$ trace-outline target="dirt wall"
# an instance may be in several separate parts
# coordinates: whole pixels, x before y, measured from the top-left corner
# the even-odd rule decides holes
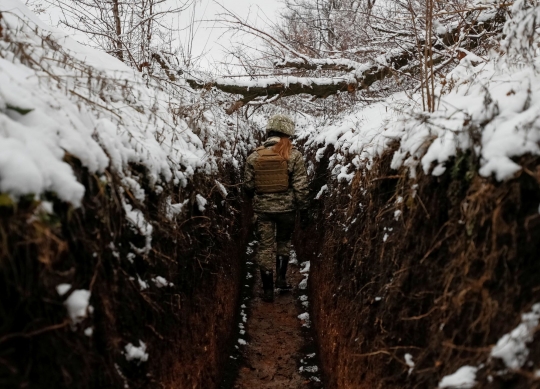
[[[530,345],[530,362],[517,372],[506,368],[500,360],[488,358],[492,345],[521,322],[520,314],[540,300],[540,159],[524,158],[519,162],[527,168],[511,181],[500,183],[477,175],[477,161],[467,155],[460,155],[447,166],[447,172],[439,177],[421,175],[413,181],[405,171],[390,170],[391,153],[387,153],[368,170],[358,172],[350,185],[337,183],[326,176],[325,162],[329,154],[322,158],[312,189],[315,194],[324,183],[332,189],[314,205],[315,219],[310,228],[297,236],[296,248],[302,260],[311,260],[310,284],[312,312],[326,388],[435,388],[442,377],[465,365],[478,366],[477,388],[540,388],[534,373],[539,367],[540,343],[537,335]],[[406,363],[405,354],[410,354],[414,363],[413,369]]]
[[[243,226],[250,217],[235,186],[230,186],[226,197],[218,190],[214,179],[198,177],[186,188],[165,188],[159,195],[157,190],[146,190],[150,195],[141,204],[112,172],[100,177],[89,173],[72,159],[79,180],[87,187],[82,207],[75,209],[57,200],[53,193],[46,196],[54,205],[54,215],[40,211],[39,202],[30,197],[21,199],[17,205],[4,196],[0,209],[0,388],[213,388],[218,386],[231,339],[239,293],[241,267],[247,228]],[[55,288],[60,283],[72,284],[72,289],[90,290],[93,311],[83,322],[73,327],[63,304],[66,296],[60,297]],[[121,203],[121,195],[136,205],[153,226],[152,249],[148,254],[137,252],[136,247],[144,247],[146,241],[129,223]],[[139,346],[139,339],[145,343],[149,357],[145,363],[126,359],[125,346],[129,343]],[[189,199],[184,213],[172,222],[165,216],[168,197],[174,204]],[[199,211],[194,193],[199,193],[209,200],[204,212]],[[235,173],[223,173],[217,176],[223,184],[236,183]],[[159,288],[151,280],[158,275],[175,285]],[[148,287],[142,290],[139,279],[147,281]],[[84,333],[89,327],[94,331],[90,337]]]

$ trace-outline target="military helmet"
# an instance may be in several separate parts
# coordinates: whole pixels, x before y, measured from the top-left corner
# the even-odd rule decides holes
[[[272,131],[278,132],[287,135],[291,137],[294,135],[295,125],[293,120],[289,116],[281,114],[276,114],[269,119],[267,124],[266,131],[267,136],[269,132]]]

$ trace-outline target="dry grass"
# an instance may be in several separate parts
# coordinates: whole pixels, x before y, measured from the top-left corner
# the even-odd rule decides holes
[[[388,151],[371,169],[357,173],[350,187],[328,182],[341,194],[334,194],[319,203],[316,226],[296,239],[301,259],[312,261],[311,286],[315,291],[312,297],[314,322],[318,334],[323,367],[327,374],[327,388],[434,388],[442,377],[467,364],[477,366],[487,361],[490,346],[519,323],[521,313],[540,300],[539,263],[540,219],[537,215],[540,201],[540,182],[535,173],[540,161],[530,157],[520,161],[529,171],[503,184],[476,175],[476,162],[467,155],[461,155],[448,165],[448,173],[439,178],[421,175],[416,181],[411,181],[405,171],[391,171],[389,167],[392,152]],[[529,388],[538,386],[538,379],[532,376],[537,365],[525,367],[523,371],[497,375],[497,365],[493,361],[478,372],[480,387]],[[404,358],[405,353],[411,353],[416,365],[410,376]],[[540,345],[536,342],[531,346],[533,355],[539,353]],[[494,381],[488,385],[487,375],[493,375]],[[397,210],[402,214],[396,221],[394,215]],[[323,177],[318,184],[326,183]]]
[[[76,387],[80,388],[124,387],[124,380],[133,388],[193,386],[212,388],[218,382],[233,328],[244,244],[248,230],[245,226],[249,217],[238,191],[233,185],[225,202],[218,191],[212,191],[213,181],[201,176],[196,177],[189,188],[167,187],[159,196],[152,192],[143,204],[137,204],[154,227],[152,250],[146,255],[137,255],[131,263],[127,258],[131,243],[141,247],[145,240],[130,228],[120,201],[121,180],[109,171],[107,183],[83,170],[76,159],[69,159],[79,179],[87,189],[82,208],[73,209],[49,194],[48,199],[54,203],[55,216],[35,212],[39,202],[26,198],[16,205],[0,207],[0,320],[0,386],[7,388]],[[94,313],[72,332],[65,310],[55,288],[59,283],[69,283],[76,289],[90,289]],[[172,195],[174,203],[195,190],[199,193],[207,194],[211,205],[203,216],[193,201],[183,215],[173,222],[165,217],[166,198]],[[139,366],[124,359],[123,348],[129,342],[137,344],[140,339],[148,344],[149,361]],[[157,274],[174,283],[174,288],[155,288],[149,280]],[[141,291],[136,277],[150,282],[151,288]],[[226,185],[232,177],[226,169],[218,176]],[[89,339],[82,331],[91,325],[95,332]]]

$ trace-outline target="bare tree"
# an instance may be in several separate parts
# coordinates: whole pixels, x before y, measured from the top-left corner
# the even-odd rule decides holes
[[[377,6],[374,1],[361,2],[356,0],[287,0],[282,21],[268,30],[251,25],[230,11],[222,17],[231,30],[257,36],[263,43],[258,68],[268,74],[252,74],[253,60],[250,65],[249,78],[225,77],[210,82],[191,78],[187,80],[193,88],[208,88],[213,87],[225,92],[242,96],[226,110],[231,113],[245,105],[260,105],[283,97],[301,94],[311,95],[315,98],[324,98],[344,92],[352,93],[374,89],[396,91],[401,89],[422,91],[424,109],[432,111],[435,106],[434,76],[453,64],[457,64],[464,51],[480,48],[479,42],[485,42],[500,33],[505,17],[507,4],[477,7],[459,0],[441,3],[430,0],[394,0]],[[387,86],[381,82],[387,78],[394,81]]]
[[[171,15],[179,13],[187,9],[190,5],[192,0],[187,0],[174,7],[168,6],[166,0],[145,0],[133,1],[111,0],[50,0],[51,4],[57,6],[62,13],[61,24],[76,31],[84,33],[88,38],[91,44],[109,53],[139,71],[146,69],[157,63],[158,67],[163,70],[163,66],[167,67],[170,75],[171,66],[169,62],[176,55],[173,34],[175,30],[167,21]]]

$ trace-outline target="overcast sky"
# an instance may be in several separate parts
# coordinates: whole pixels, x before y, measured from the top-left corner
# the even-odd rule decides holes
[[[178,42],[183,46],[183,51],[187,50],[186,44],[190,41],[190,36],[194,36],[191,52],[193,58],[197,58],[196,67],[216,71],[215,66],[219,66],[219,62],[232,62],[225,55],[226,50],[231,48],[241,37],[236,36],[231,41],[231,33],[227,34],[223,25],[219,23],[220,13],[224,13],[226,8],[252,24],[262,28],[275,21],[277,11],[283,4],[278,0],[168,0],[166,7],[177,8],[187,1],[193,1],[191,7],[182,13],[171,16],[170,24],[179,29],[178,36]],[[40,18],[50,25],[57,26],[61,13],[55,6],[49,5],[46,12],[39,14]],[[82,43],[87,39],[80,33],[70,31],[73,37]],[[43,0],[21,0],[34,9],[33,4],[43,4]],[[49,4],[53,4],[55,0],[48,0]]]
[[[215,21],[224,10],[218,4],[222,5],[229,10],[244,18],[248,18],[251,23],[263,28],[267,23],[275,21],[278,9],[282,6],[281,2],[274,0],[198,0],[195,5],[195,40],[193,46],[193,55],[198,56],[205,53],[199,64],[206,68],[227,59],[224,56],[224,52],[228,49],[232,47],[233,42],[238,40],[238,37],[233,38],[231,43],[231,34],[226,34],[222,24]],[[180,39],[184,42],[188,42],[189,30],[183,30]],[[186,25],[189,24],[190,13],[186,12],[182,17],[185,18]]]

